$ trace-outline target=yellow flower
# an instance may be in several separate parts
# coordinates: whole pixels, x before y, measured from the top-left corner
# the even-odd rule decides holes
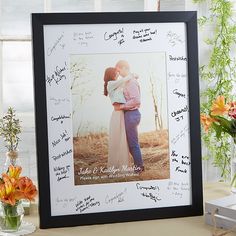
[[[208,131],[210,127],[213,122],[217,121],[216,119],[212,118],[211,117],[206,115],[207,114],[201,114],[200,119],[201,119],[201,123],[203,124],[205,132],[209,132]]]
[[[13,192],[14,192],[15,189],[12,183],[10,182],[12,181],[6,181],[5,183],[5,187],[6,195],[8,195]]]
[[[6,195],[5,186],[6,185],[2,184],[0,186],[0,199],[3,199]]]
[[[223,115],[229,111],[230,107],[228,104],[225,104],[225,97],[223,96],[218,96],[214,102],[213,103],[211,109],[211,115],[215,116],[219,115]]]
[[[18,179],[21,173],[22,168],[19,166],[15,166],[11,165],[10,167],[9,165],[9,174],[8,174],[10,178],[13,178]]]

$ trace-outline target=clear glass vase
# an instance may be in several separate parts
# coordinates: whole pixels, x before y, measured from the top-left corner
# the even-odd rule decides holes
[[[6,172],[7,172],[8,168],[10,165],[17,166],[21,166],[21,164],[19,160],[18,153],[19,155],[19,151],[17,150],[15,151],[8,151],[6,154],[6,159],[4,164],[4,168],[3,171]]]
[[[23,218],[24,214],[24,209],[20,200],[14,206],[1,202],[0,203],[0,230],[3,232],[9,233],[11,232],[15,232],[19,230],[22,223]]]

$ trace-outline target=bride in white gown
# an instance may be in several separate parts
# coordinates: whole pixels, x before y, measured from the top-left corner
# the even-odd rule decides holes
[[[108,158],[107,167],[113,167],[118,169],[118,167],[121,172],[125,168],[129,166],[129,150],[126,135],[125,125],[124,118],[124,111],[117,111],[113,110],[110,121],[109,135],[108,152]],[[120,77],[118,72],[117,72],[116,68],[110,67],[105,70],[104,79],[104,94],[105,96],[109,95],[112,104],[119,103],[125,103],[126,101],[123,93],[123,89],[127,81],[131,79],[131,75],[124,78]]]

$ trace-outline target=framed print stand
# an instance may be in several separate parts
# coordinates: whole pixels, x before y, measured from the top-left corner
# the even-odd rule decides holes
[[[37,154],[39,189],[40,228],[46,228],[107,223],[200,215],[203,214],[200,127],[197,28],[197,19],[196,12],[128,12],[118,13],[32,13],[33,58]]]

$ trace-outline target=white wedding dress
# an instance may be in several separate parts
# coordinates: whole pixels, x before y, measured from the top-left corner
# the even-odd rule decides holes
[[[124,112],[122,111],[113,111],[112,114],[110,122],[109,136],[108,163],[108,168],[111,167],[118,168],[121,172],[124,168],[129,166],[129,152],[127,140],[126,135],[124,117]]]
[[[121,172],[122,171],[124,166],[124,168],[129,166],[130,161],[129,160],[129,150],[126,135],[124,116],[124,111],[117,111],[113,110],[110,121],[109,133],[108,154],[108,165],[107,163],[108,168],[111,167],[119,168]],[[123,89],[127,81],[131,79],[131,76],[128,76],[124,78],[120,78],[114,81],[109,81],[108,84],[108,93],[112,103],[113,104],[114,102],[119,103],[125,103],[125,97],[124,99]]]

